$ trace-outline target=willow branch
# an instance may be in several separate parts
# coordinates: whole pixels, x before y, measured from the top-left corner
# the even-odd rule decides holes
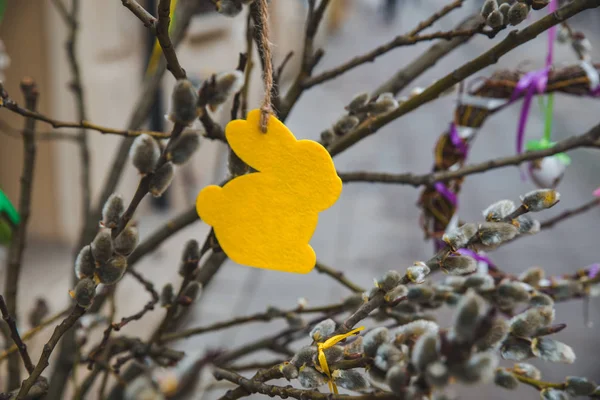
[[[256,322],[269,322],[277,318],[284,318],[290,314],[305,314],[310,313],[333,312],[337,311],[343,308],[344,304],[334,304],[326,306],[310,308],[297,307],[290,310],[272,310],[247,316],[234,318],[230,320],[216,323],[203,327],[193,328],[178,332],[168,334],[161,336],[159,342],[164,343],[185,338],[244,324]]]
[[[156,34],[156,25],[157,19],[152,15],[142,6],[138,2],[134,0],[122,0],[122,4],[127,8],[143,23],[145,27],[151,30],[153,34]]]
[[[547,229],[551,228],[555,225],[569,218],[579,215],[597,207],[600,206],[600,198],[594,198],[594,199],[576,208],[564,211],[564,212],[554,217],[548,219],[540,223],[540,229]]]
[[[0,294],[0,311],[4,320],[7,324],[10,330],[12,338],[16,347],[17,347],[28,373],[32,373],[34,366],[28,353],[26,344],[23,341],[19,334],[15,319],[11,315],[8,310],[4,297]]]
[[[26,245],[27,231],[31,208],[34,175],[36,159],[35,130],[36,121],[31,118],[26,118],[23,136],[23,164],[20,181],[19,213],[20,221],[13,233],[8,253],[5,287],[7,314],[16,318],[19,280],[21,272],[24,250]],[[27,108],[34,112],[36,108],[39,94],[37,86],[31,78],[24,78],[21,83],[21,89],[24,95]],[[14,389],[20,385],[20,367],[17,355],[11,355],[8,361],[8,389]]]
[[[600,126],[599,124],[586,133],[578,136],[574,136],[558,142],[553,147],[546,149],[526,152],[521,154],[489,160],[481,163],[466,166],[453,171],[447,170],[421,175],[415,175],[410,173],[404,174],[373,173],[367,172],[338,173],[343,182],[349,183],[354,182],[363,182],[393,184],[405,184],[417,187],[423,185],[431,185],[437,182],[443,182],[508,166],[514,166],[519,165],[524,162],[538,159],[582,147],[596,147],[600,136]]]
[[[156,23],[156,36],[162,49],[164,55],[167,63],[167,68],[177,80],[186,78],[186,73],[179,63],[176,55],[174,46],[169,36],[169,26],[171,22],[170,14],[171,0],[160,0],[158,7],[158,19]]]
[[[30,376],[25,380],[24,380],[18,393],[16,399],[24,399],[31,388],[49,364],[49,359],[53,351],[60,339],[77,321],[86,311],[86,309],[79,306],[75,306],[69,316],[61,322],[61,324],[57,326],[48,342],[44,345],[42,353],[39,360]]]
[[[329,150],[332,155],[338,154],[359,141],[375,133],[382,127],[422,105],[435,99],[442,93],[461,81],[488,66],[494,64],[504,55],[515,48],[533,39],[551,27],[587,9],[600,7],[600,0],[576,0],[567,4],[556,11],[531,24],[522,30],[511,31],[505,39],[491,49],[443,77],[427,88],[421,93],[409,99],[393,111],[374,118],[368,119],[352,131],[335,142]]]
[[[465,0],[456,0],[451,3],[445,6],[441,9],[433,14],[427,19],[418,24],[415,28],[408,33],[407,36],[414,36],[431,26],[436,22],[454,10],[461,7]]]
[[[365,291],[364,289],[346,278],[344,273],[327,266],[317,261],[315,265],[315,269],[320,273],[328,275],[340,283],[348,288],[352,291],[357,293],[361,293]]]

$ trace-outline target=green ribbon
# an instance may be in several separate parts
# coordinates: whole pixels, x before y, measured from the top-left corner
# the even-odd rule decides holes
[[[4,17],[6,8],[7,0],[0,0],[0,23],[1,23]]]
[[[554,98],[553,94],[548,94],[546,103],[544,103],[543,99],[540,95],[539,101],[540,107],[544,113],[544,132],[543,137],[539,140],[531,140],[526,143],[526,151],[535,151],[548,149],[553,147],[556,143],[551,141],[552,126],[553,120],[553,108]],[[564,153],[556,153],[554,156],[565,165],[569,165],[571,161],[570,157]]]

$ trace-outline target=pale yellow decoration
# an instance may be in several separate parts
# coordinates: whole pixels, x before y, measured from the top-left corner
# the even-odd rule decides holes
[[[318,143],[310,140],[297,140],[287,127],[274,116],[269,117],[266,134],[262,132],[259,125],[261,110],[251,110],[246,120],[231,121],[226,128],[226,139],[235,153],[246,163],[258,171],[235,178],[223,186],[208,186],[201,191],[197,199],[197,211],[202,220],[213,227],[220,246],[231,259],[240,264],[255,267],[297,273],[307,273],[315,267],[316,255],[309,242],[317,226],[318,213],[332,206],[341,195],[342,183],[336,172],[332,159],[326,149]]]
[[[337,385],[333,381],[331,372],[328,365],[326,357],[324,351],[350,336],[356,334],[365,328],[362,326],[357,328],[356,328],[347,333],[333,336],[322,343],[318,343],[318,358],[320,366],[323,371],[328,377],[328,382],[329,388],[333,393],[338,394]]]

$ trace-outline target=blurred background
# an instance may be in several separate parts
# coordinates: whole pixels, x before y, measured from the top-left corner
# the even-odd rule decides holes
[[[345,186],[340,200],[323,214],[311,243],[319,260],[344,272],[353,281],[368,288],[375,277],[390,269],[403,269],[416,260],[427,260],[433,253],[432,243],[424,241],[419,225],[418,190],[411,187],[352,183]],[[73,141],[39,141],[29,234],[19,301],[20,322],[26,330],[26,315],[40,296],[46,300],[54,313],[69,304],[74,245],[81,227],[78,178],[78,151]],[[152,40],[143,25],[118,1],[82,0],[79,54],[90,121],[115,128],[125,127],[141,84]],[[22,104],[18,85],[22,76],[32,76],[41,88],[39,111],[58,119],[75,120],[74,101],[68,86],[70,75],[64,49],[67,29],[49,0],[10,1],[0,28],[0,36],[11,64],[3,71],[6,90]],[[330,278],[314,272],[300,276],[246,268],[228,261],[196,304],[186,325],[196,326],[264,310],[271,305],[290,309],[303,297],[313,306],[336,302],[350,293]],[[354,56],[366,52],[413,28],[448,2],[436,0],[333,0],[317,41],[326,53],[315,72],[337,66]],[[431,169],[433,145],[452,119],[456,96],[443,96],[394,122],[334,159],[339,171],[427,172]],[[550,274],[569,273],[600,260],[600,208],[490,253],[491,260],[507,272],[517,273],[531,266],[542,266]],[[334,80],[306,91],[286,122],[297,137],[314,139],[343,114],[343,108],[355,93],[373,90],[432,44],[426,43],[399,48]],[[186,38],[176,53],[191,78],[201,81],[213,73],[235,70],[239,53],[245,51],[245,13],[233,19],[216,14],[208,0],[206,9],[194,18]],[[226,146],[205,140],[191,162],[179,170],[166,198],[158,203],[146,198],[136,214],[142,241],[149,232],[192,204],[202,186],[220,181],[226,173]],[[579,358],[574,365],[552,365],[533,360],[543,372],[545,380],[560,380],[569,375],[583,375],[600,382],[600,366],[595,349],[600,345],[600,300],[592,298],[589,303],[590,324],[586,327],[582,300],[557,305],[557,321],[569,324],[556,338],[572,346]],[[481,220],[481,210],[494,201],[505,198],[514,200],[534,187],[530,181],[521,181],[517,167],[467,177],[461,193],[459,215],[465,221]],[[285,88],[298,70],[306,11],[304,0],[281,0],[271,2],[271,26],[275,65],[279,65],[289,51],[295,51],[280,84]],[[600,153],[589,150],[575,150],[559,190],[563,196],[559,205],[541,216],[541,220],[589,201],[593,190],[600,185]],[[470,163],[514,154],[515,131],[521,106],[520,101],[489,119],[471,150]],[[172,237],[136,266],[159,287],[168,282],[178,283],[177,265],[184,242],[192,237],[201,242],[209,231],[199,222]],[[554,140],[580,134],[599,122],[600,100],[558,95],[555,100]],[[194,359],[208,349],[234,347],[280,329],[284,322],[271,322],[186,339],[176,344]],[[441,60],[405,90],[424,87],[484,51],[506,35],[506,31],[493,40],[478,36]],[[0,133],[0,188],[17,204],[23,145],[16,137]],[[489,75],[498,68],[536,69],[544,65],[547,38],[543,35],[503,57],[500,62],[473,77]],[[99,194],[120,138],[89,132],[94,199]],[[117,289],[117,317],[137,312],[147,301],[147,294],[127,275]],[[537,391],[522,386],[516,394],[491,386],[459,389],[455,394],[464,399],[487,399],[538,399]],[[173,78],[167,74],[147,127],[168,132],[167,114]],[[600,10],[591,10],[571,22],[595,44],[600,36]],[[467,0],[461,9],[442,19],[433,30],[448,30],[481,7],[481,1]],[[122,333],[143,335],[163,316],[160,309],[124,328]],[[131,198],[138,181],[137,171],[128,165],[118,191],[126,200]],[[534,139],[542,135],[543,117],[534,104],[527,128],[527,138]],[[570,47],[556,45],[555,65],[574,64],[578,62]],[[257,67],[251,84],[252,106],[258,106],[263,91]],[[23,118],[0,109],[3,127],[22,128]],[[37,336],[30,345],[35,360],[51,330]],[[194,398],[213,399],[224,392],[201,386]],[[228,104],[214,118],[224,125],[229,117]],[[0,280],[4,279],[6,252],[0,247]],[[260,353],[250,359],[265,361],[274,355]],[[439,316],[442,325],[451,319],[447,309]],[[592,49],[592,62],[600,61],[597,49]],[[38,122],[38,131],[49,131],[49,126]]]

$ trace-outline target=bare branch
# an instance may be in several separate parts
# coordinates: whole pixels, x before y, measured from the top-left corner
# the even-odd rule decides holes
[[[0,311],[4,320],[7,324],[10,330],[12,339],[20,354],[26,369],[27,369],[28,373],[32,373],[34,366],[28,353],[26,344],[24,343],[19,334],[15,319],[11,315],[8,310],[4,297],[0,294]]]
[[[364,289],[349,280],[345,276],[343,272],[336,270],[321,263],[318,260],[315,265],[315,269],[320,273],[324,273],[330,276],[348,288],[352,291],[357,293],[361,293],[365,291]]]
[[[600,206],[600,198],[594,198],[594,199],[580,206],[573,209],[567,210],[556,216],[548,219],[540,223],[540,229],[549,229],[553,227],[557,224],[565,220],[575,216],[579,215],[597,207]]]
[[[159,42],[166,60],[167,62],[167,68],[173,75],[177,79],[186,79],[186,73],[179,63],[175,51],[174,47],[169,36],[169,26],[171,22],[170,13],[171,0],[160,0],[158,7],[158,19],[156,23],[156,36]]]
[[[122,4],[127,8],[141,21],[142,21],[145,27],[150,29],[154,35],[156,33],[156,25],[157,19],[153,16],[142,6],[138,2],[134,0],[122,0]]]

